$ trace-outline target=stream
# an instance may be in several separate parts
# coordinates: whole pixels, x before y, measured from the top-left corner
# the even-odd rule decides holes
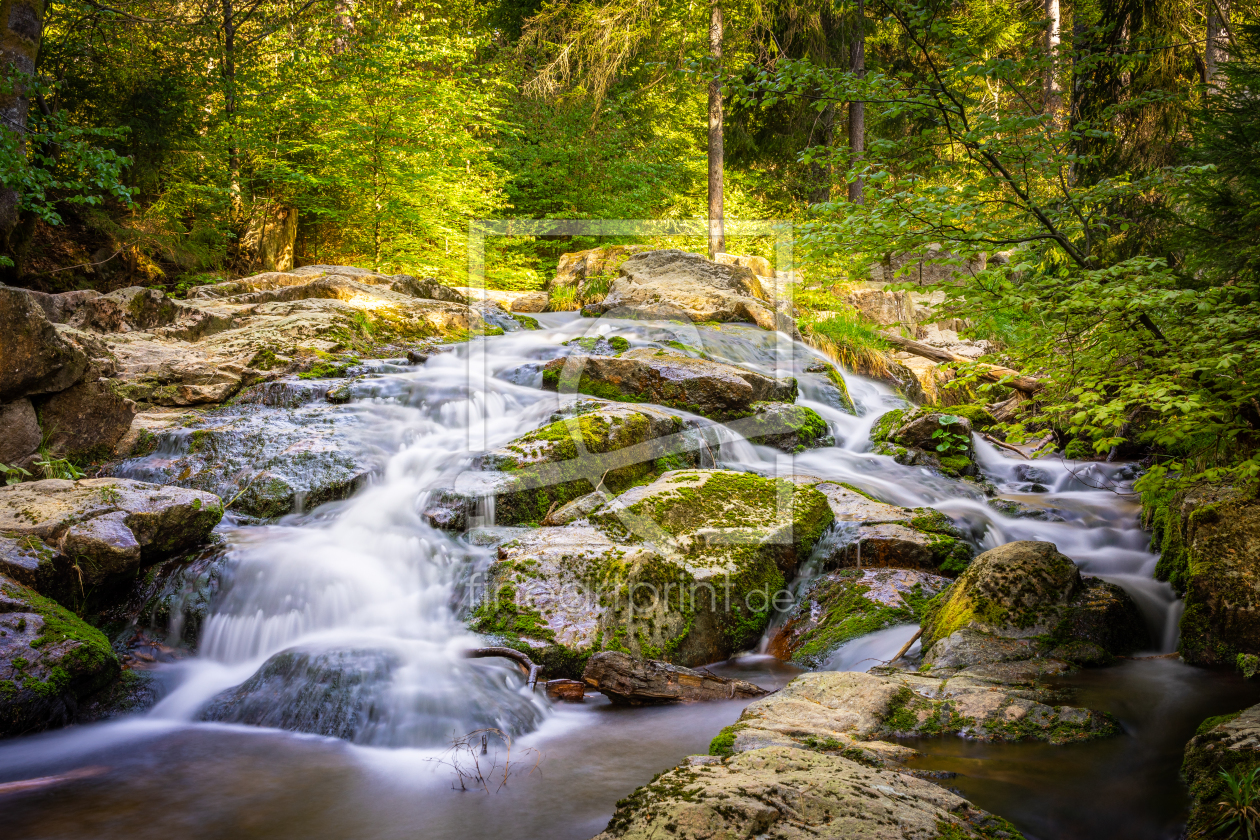
[[[618,709],[596,694],[581,705],[553,705],[526,688],[518,670],[500,660],[468,660],[460,652],[484,643],[462,624],[493,549],[430,527],[421,515],[431,494],[466,475],[475,454],[540,427],[571,397],[540,391],[541,364],[557,355],[562,341],[587,334],[621,335],[637,346],[676,340],[718,359],[801,378],[801,400],[830,423],[838,445],[790,456],[714,428],[716,465],[764,473],[807,474],[850,483],[892,504],[936,507],[965,529],[980,551],[1014,540],[1050,540],[1089,573],[1123,585],[1144,612],[1154,648],[1111,668],[1082,671],[1058,682],[1079,691],[1074,703],[1112,712],[1125,728],[1118,738],[1065,746],[983,743],[952,737],[906,742],[922,752],[911,766],[959,774],[942,782],[1020,827],[1031,838],[1176,838],[1188,803],[1176,774],[1184,744],[1202,718],[1260,702],[1260,689],[1229,673],[1189,667],[1172,657],[1180,605],[1167,585],[1153,580],[1155,560],[1139,524],[1130,465],[1015,459],[977,437],[977,458],[1002,496],[1051,512],[1051,520],[1006,517],[988,506],[978,488],[869,453],[868,431],[879,414],[904,404],[886,385],[846,375],[859,417],[829,403],[823,378],[804,373],[815,351],[757,329],[585,319],[561,312],[537,316],[543,327],[456,345],[416,367],[401,360],[372,360],[342,411],[355,444],[376,467],[371,481],[350,498],[259,526],[225,520],[219,529],[229,543],[223,587],[211,605],[196,655],[158,668],[168,693],[146,714],[0,742],[0,783],[66,773],[77,774],[58,785],[0,796],[0,838],[30,838],[477,838],[587,840],[603,829],[617,801],[688,754],[706,752],[710,738],[738,717],[745,701]],[[369,718],[346,722],[342,740],[275,729],[303,717],[308,690],[272,693],[249,725],[200,721],[206,706],[285,650],[310,658],[312,674],[329,661],[357,676],[353,689],[372,700]],[[513,734],[512,772],[505,783],[462,789],[447,749],[453,737],[490,726]],[[916,630],[907,624],[854,640],[831,655],[829,670],[864,670],[892,656]],[[767,655],[749,654],[712,668],[776,689],[800,671]],[[117,473],[139,479],[180,440],[177,436]],[[480,529],[493,528],[493,506],[482,506]]]

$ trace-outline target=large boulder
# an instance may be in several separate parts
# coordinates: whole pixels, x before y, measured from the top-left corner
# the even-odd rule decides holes
[[[784,331],[796,338],[798,333],[786,303],[776,309],[777,302],[769,299],[758,277],[749,268],[713,263],[700,255],[672,249],[635,254],[621,265],[619,275],[602,301],[584,306],[584,314],[599,315],[607,313],[659,319],[687,319],[693,322],[716,321],[745,321],[755,323],[763,329]]]
[[[501,690],[503,674],[465,661],[444,672],[446,657],[440,654],[441,666],[428,674],[430,694],[423,712],[432,726],[416,726],[417,708],[399,702],[394,678],[401,670],[427,666],[410,659],[408,651],[366,647],[341,648],[292,648],[271,656],[248,680],[215,696],[201,712],[201,719],[311,733],[369,745],[427,747],[449,746],[450,731],[467,732],[494,727],[514,736],[535,729],[542,719],[542,705],[526,693],[506,694]]]
[[[992,549],[978,556],[950,589],[937,598],[926,613],[923,624],[924,663],[934,672],[979,665],[1044,659],[1096,664],[1107,662],[1111,656],[1128,654],[1148,643],[1147,631],[1139,609],[1121,588],[1095,578],[1083,579],[1076,565],[1048,542],[1018,541]]]
[[[1253,490],[1203,483],[1184,488],[1170,498],[1149,498],[1145,500],[1146,524],[1153,529],[1153,546],[1161,551],[1155,577],[1169,582],[1185,596],[1185,608],[1180,624],[1179,653],[1189,662],[1205,664],[1232,664],[1240,654],[1260,655],[1260,501]]]
[[[783,659],[790,659],[808,667],[821,667],[838,647],[855,638],[895,625],[919,623],[928,601],[952,583],[949,578],[920,571],[882,568],[878,569],[843,569],[825,574],[810,581],[770,641],[769,652]]]
[[[766,690],[746,681],[719,677],[713,674],[653,660],[636,659],[621,651],[604,651],[591,656],[583,672],[583,681],[618,704],[641,705],[686,701],[749,699],[766,695]]]
[[[350,496],[366,479],[376,462],[377,453],[365,448],[357,433],[358,416],[328,403],[329,381],[277,382],[252,387],[231,404],[191,419],[179,414],[141,414],[136,421],[147,425],[142,440],[134,441],[132,457],[108,468],[114,476],[211,492],[230,502],[234,511],[260,519],[270,519]]]
[[[136,403],[119,394],[115,379],[86,377],[74,385],[39,401],[39,416],[49,451],[58,456],[76,461],[103,460],[110,457],[118,443],[130,428],[136,412]]]
[[[879,502],[853,486],[806,475],[795,475],[790,479],[803,486],[812,486],[825,495],[834,514],[837,526],[815,550],[815,558],[824,569],[845,568],[894,568],[918,570],[952,576],[964,570],[970,562],[974,552],[962,533],[948,517],[931,508],[908,509]]]
[[[1190,789],[1191,803],[1187,837],[1212,836],[1210,832],[1220,823],[1221,815],[1218,803],[1229,796],[1228,782],[1221,774],[1226,773],[1238,781],[1260,766],[1260,704],[1239,712],[1208,718],[1201,723],[1195,735],[1186,745],[1181,773]]]
[[[572,289],[573,299],[578,305],[601,302],[606,296],[619,268],[628,258],[645,250],[645,246],[631,245],[613,245],[560,255],[556,273],[547,285],[547,291],[554,295],[560,290]]]
[[[1030,679],[1023,682],[997,680],[985,675],[965,674],[946,680],[888,667],[876,667],[870,673],[821,671],[801,675],[781,690],[747,706],[736,723],[721,732],[709,747],[712,754],[727,755],[773,746],[813,748],[828,744],[828,749],[861,754],[873,763],[905,757],[905,748],[881,742],[877,738],[951,734],[970,739],[996,741],[1038,740],[1061,744],[1117,735],[1120,729],[1108,714],[1077,707],[1055,705],[1053,694]]]
[[[109,683],[119,672],[119,663],[106,637],[60,605],[0,573],[0,738],[25,734],[68,723],[74,718],[81,700]]]
[[[666,772],[619,802],[607,828],[594,840],[641,840],[674,836],[691,840],[726,840],[730,838],[774,837],[784,840],[920,840],[1022,837],[1008,822],[976,808],[965,799],[939,785],[902,773],[877,769],[841,756],[781,747],[770,747],[738,755],[723,762],[697,760]]]
[[[732,420],[753,415],[755,403],[769,401],[793,403],[797,396],[797,382],[791,378],[775,378],[738,366],[685,356],[677,351],[639,347],[616,356],[574,355],[549,361],[543,368],[543,387],[563,393],[581,393],[612,400],[655,403],[681,409],[720,421]]]
[[[634,656],[690,666],[722,660],[757,643],[774,609],[785,607],[783,587],[834,518],[822,493],[784,481],[721,470],[685,470],[666,473],[650,485],[632,488],[589,515],[588,522],[527,532],[499,546],[487,593],[474,618],[474,629],[500,636],[511,645],[536,652],[551,671],[571,676],[580,675],[584,659],[598,650],[624,650]]]
[[[140,567],[203,542],[222,516],[223,506],[217,495],[173,487],[163,487],[125,479],[100,478],[75,481],[50,479],[0,488],[0,572],[40,591],[59,596],[76,593],[136,571]]]
[[[88,359],[84,353],[61,338],[53,324],[48,320],[42,307],[24,290],[0,286],[0,403],[35,394],[52,393],[69,387],[81,378],[87,369]]]

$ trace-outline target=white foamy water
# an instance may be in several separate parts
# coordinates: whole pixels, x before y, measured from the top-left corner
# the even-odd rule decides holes
[[[750,328],[724,326],[719,330],[625,321],[593,321],[568,315],[544,315],[540,332],[521,331],[453,347],[416,368],[392,362],[376,365],[378,376],[355,385],[356,401],[344,408],[364,449],[378,454],[381,469],[353,498],[271,526],[238,528],[230,535],[232,573],[205,623],[197,657],[170,668],[177,687],[150,714],[159,719],[195,721],[216,696],[248,679],[280,652],[296,652],[321,664],[332,657],[371,684],[373,718],[358,729],[354,740],[377,746],[422,746],[443,743],[454,733],[488,725],[528,732],[549,713],[544,699],[527,692],[516,669],[501,661],[464,659],[462,651],[483,643],[463,625],[470,572],[490,564],[489,552],[427,525],[420,514],[432,493],[467,475],[474,456],[545,424],[571,397],[540,391],[541,364],[556,355],[562,341],[584,334],[621,335],[636,345],[677,340],[717,358],[772,373],[801,376],[801,403],[818,411],[831,426],[838,445],[790,456],[748,442],[727,428],[715,429],[704,462],[765,473],[800,473],[849,482],[893,504],[937,507],[969,530],[980,549],[1019,539],[1052,540],[1087,572],[1114,580],[1131,592],[1145,611],[1161,650],[1175,644],[1176,604],[1169,588],[1152,580],[1153,561],[1119,466],[1019,461],[977,438],[978,459],[1004,494],[1053,510],[1058,522],[1008,518],[991,509],[975,487],[869,453],[869,427],[882,412],[904,404],[883,384],[848,376],[859,417],[831,406],[820,379],[800,375],[817,354],[803,345]],[[829,668],[862,670],[895,652],[914,630],[898,626],[849,643],[834,654]],[[280,693],[275,703],[303,703],[303,696]],[[492,506],[481,505],[482,524],[492,524]],[[1023,471],[1040,470],[1031,481]]]

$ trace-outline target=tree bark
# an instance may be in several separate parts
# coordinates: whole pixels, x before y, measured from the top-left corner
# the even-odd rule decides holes
[[[20,152],[26,154],[26,137],[29,99],[24,78],[32,78],[35,72],[45,9],[44,0],[0,0],[0,21],[4,22],[0,34],[0,64],[6,77],[13,82],[13,91],[0,94],[0,129],[17,136]],[[5,253],[15,254],[13,238],[20,225],[20,196],[15,189],[0,189],[0,236]],[[14,265],[15,271],[21,267]]]
[[[849,145],[852,166],[857,166],[864,156],[865,114],[864,101],[849,102]],[[864,0],[857,0],[856,19],[850,49],[850,70],[861,79],[865,74],[865,63],[864,59],[865,45]],[[864,185],[862,177],[856,177],[848,186],[848,196],[851,203],[864,205]]]
[[[1007,377],[1015,377],[1006,385],[1028,394],[1034,394],[1046,387],[1042,381],[1003,367],[976,362],[968,358],[931,345],[909,339],[890,332],[879,332],[880,337],[892,345],[907,352],[941,363],[962,363],[979,366],[978,374],[981,379],[990,382],[997,382]]]
[[[224,83],[224,115],[228,130],[228,146],[229,190],[232,205],[231,213],[234,220],[241,223],[244,217],[240,170],[240,163],[235,126],[236,105],[235,86],[235,50],[236,20],[232,0],[222,0],[224,51],[223,75]]]
[[[1043,100],[1045,112],[1057,116],[1062,108],[1062,90],[1058,77],[1058,65],[1061,41],[1061,31],[1062,21],[1060,0],[1045,0],[1044,5],[1045,16],[1048,22],[1045,34],[1045,50],[1047,62],[1045,74]]]
[[[712,4],[709,31],[710,50],[714,65],[708,92],[708,250],[710,258],[725,250],[724,233],[724,206],[723,187],[724,153],[721,69],[723,31],[723,17],[721,4],[715,0]]]
[[[1218,76],[1219,65],[1230,58],[1229,43],[1230,5],[1229,0],[1207,0],[1207,37],[1204,53],[1204,83],[1218,89],[1223,86]]]

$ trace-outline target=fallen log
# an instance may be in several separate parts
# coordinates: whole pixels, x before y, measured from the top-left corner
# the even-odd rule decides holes
[[[615,704],[639,705],[685,701],[738,699],[748,699],[762,696],[768,693],[765,689],[745,681],[720,677],[712,674],[653,660],[637,660],[621,652],[605,651],[591,656],[583,674],[584,683],[606,695]]]
[[[523,668],[527,675],[527,679],[530,690],[533,691],[537,682],[540,666],[536,665],[525,653],[506,647],[486,647],[469,649],[464,652],[464,656],[468,658],[481,658],[500,657],[510,659],[514,661]]]
[[[899,349],[938,362],[944,363],[957,362],[975,366],[977,374],[981,379],[990,382],[997,382],[1010,377],[1004,384],[1028,394],[1034,394],[1046,387],[1042,381],[1034,377],[1027,376],[1008,368],[978,362],[950,351],[885,331],[879,333],[880,337]]]

